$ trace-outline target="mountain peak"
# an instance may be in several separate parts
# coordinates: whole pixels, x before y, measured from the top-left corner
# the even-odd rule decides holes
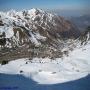
[[[44,11],[40,9],[36,8],[31,8],[33,9],[28,10],[30,14],[33,13],[31,14],[36,14],[37,12],[42,13],[44,13]]]

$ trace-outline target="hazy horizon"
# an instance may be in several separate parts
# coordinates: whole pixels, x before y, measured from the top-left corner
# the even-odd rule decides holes
[[[90,14],[90,8],[89,3],[90,5],[90,0],[56,0],[58,1],[54,0],[0,0],[0,11],[8,11],[12,9],[17,10],[22,10],[34,8],[39,8],[45,10],[53,11],[57,13],[61,13],[63,16],[63,14],[68,15],[70,14],[75,15],[73,14],[79,15],[86,14]]]

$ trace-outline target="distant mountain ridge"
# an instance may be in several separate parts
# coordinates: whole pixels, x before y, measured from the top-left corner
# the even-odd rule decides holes
[[[69,20],[74,24],[75,24],[78,29],[82,32],[85,31],[88,26],[90,26],[90,15],[84,15],[76,17],[71,17]]]

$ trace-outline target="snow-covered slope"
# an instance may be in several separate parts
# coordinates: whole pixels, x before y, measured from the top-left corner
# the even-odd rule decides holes
[[[29,41],[33,44],[37,46],[41,44],[41,43],[46,41],[49,42],[49,40],[54,41],[53,39],[57,40],[56,39],[56,38],[60,39],[60,37],[78,37],[80,34],[81,33],[77,30],[76,29],[70,22],[66,20],[62,17],[45,12],[43,10],[39,9],[30,9],[32,10],[18,11],[18,12],[13,10],[6,12],[0,12],[0,33],[1,33],[0,35],[2,35],[2,32],[5,32],[6,37],[4,37],[10,39],[9,42],[9,43],[13,44],[10,42],[12,42],[18,46],[20,44],[24,44],[22,43],[27,42]],[[23,37],[22,35],[23,32]]]
[[[13,61],[12,61],[5,65],[0,65],[0,73],[15,74],[20,74],[28,78],[28,79],[30,78],[35,81],[39,84],[53,84],[62,83],[78,79],[86,76],[90,74],[90,57],[89,59],[90,55],[90,42],[88,42],[88,44],[84,46],[80,47],[77,48],[70,53],[68,57],[64,56],[63,58],[58,58],[54,60],[52,60],[48,58],[43,58],[45,59],[39,58],[35,58],[31,61],[30,61],[27,59],[20,59]]]

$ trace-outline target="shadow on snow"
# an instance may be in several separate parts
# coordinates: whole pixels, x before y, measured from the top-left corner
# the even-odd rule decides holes
[[[72,81],[64,83],[59,84],[47,85],[42,85],[38,84],[32,80],[24,77],[25,76],[19,75],[14,75],[4,74],[0,74],[0,90],[90,90],[90,75],[87,76],[87,77],[79,79],[79,80]]]

